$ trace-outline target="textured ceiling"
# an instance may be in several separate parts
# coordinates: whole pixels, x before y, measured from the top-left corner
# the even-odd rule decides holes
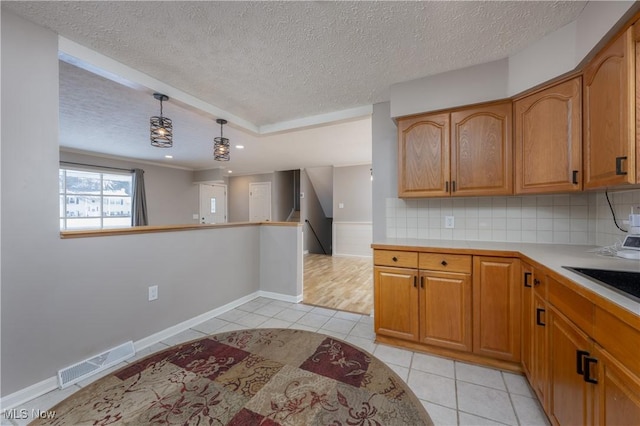
[[[388,88],[392,84],[507,57],[576,18],[586,2],[458,2],[454,1],[438,2],[180,2],[112,1],[90,2],[3,2],[3,6],[68,38],[259,126],[381,102],[388,100]]]
[[[220,135],[220,127],[211,116],[177,104],[170,100],[163,105],[164,115],[172,119],[174,131],[174,148],[164,149],[152,147],[149,141],[149,116],[159,115],[159,103],[145,91],[134,90],[64,62],[60,61],[60,145],[67,149],[142,160],[172,166],[178,166],[193,169],[208,169],[222,167],[233,170],[234,174],[256,173],[332,165],[346,165],[371,163],[371,121],[369,117],[307,129],[266,136],[257,136],[228,125],[224,127],[224,136],[229,138],[231,143],[231,161],[222,163],[214,160],[212,153],[213,138]],[[245,145],[243,150],[236,149],[234,145]],[[164,154],[171,154],[174,159],[165,159]]]

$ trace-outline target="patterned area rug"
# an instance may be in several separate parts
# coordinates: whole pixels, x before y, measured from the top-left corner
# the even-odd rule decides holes
[[[399,377],[384,364],[373,356],[340,340],[322,334],[290,329],[252,329],[219,334],[182,344],[149,356],[94,382],[52,408],[56,415],[53,420],[37,420],[33,425],[107,425],[111,424],[218,425],[364,425],[433,425],[432,421],[420,402]]]

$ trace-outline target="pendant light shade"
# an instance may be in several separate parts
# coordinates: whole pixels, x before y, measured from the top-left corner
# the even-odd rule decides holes
[[[173,143],[172,140],[173,136],[172,131],[172,120],[163,116],[162,102],[169,100],[169,96],[158,93],[154,93],[154,98],[160,101],[160,116],[152,116],[150,119],[150,138],[152,146],[164,148],[171,148]]]
[[[230,146],[229,139],[223,137],[223,125],[227,124],[227,120],[221,119],[217,119],[216,122],[221,126],[220,133],[221,133],[220,137],[214,138],[214,159],[217,161],[230,161]]]

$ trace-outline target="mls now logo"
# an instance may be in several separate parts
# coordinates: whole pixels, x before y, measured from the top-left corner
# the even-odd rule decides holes
[[[38,409],[26,410],[28,409],[4,409],[3,414],[4,418],[9,419],[51,419],[55,418],[56,412],[47,410],[43,411]]]

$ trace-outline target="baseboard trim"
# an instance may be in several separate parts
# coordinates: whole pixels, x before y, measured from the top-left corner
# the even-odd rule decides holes
[[[298,303],[302,302],[303,298],[302,294],[296,296],[286,295],[278,293],[270,292],[261,290],[257,292],[259,297],[265,297],[274,299],[291,303]]]
[[[334,253],[333,256],[336,257],[343,257],[360,258],[364,258],[371,259],[374,257],[371,255],[362,255],[350,254],[338,253]]]
[[[195,325],[208,320],[214,317],[231,310],[245,303],[254,299],[259,296],[258,291],[257,291],[248,295],[235,300],[220,307],[204,313],[185,321],[144,338],[134,342],[134,345],[136,352],[153,345],[175,334],[179,333],[188,329]]]
[[[137,352],[145,348],[153,345],[173,335],[186,330],[193,326],[231,310],[258,297],[265,297],[292,303],[299,303],[303,299],[302,295],[294,296],[265,291],[257,291],[245,296],[224,305],[158,332],[134,342],[134,347]],[[57,376],[53,376],[42,381],[8,395],[0,399],[0,406],[3,410],[14,408],[54,390],[59,388]]]

